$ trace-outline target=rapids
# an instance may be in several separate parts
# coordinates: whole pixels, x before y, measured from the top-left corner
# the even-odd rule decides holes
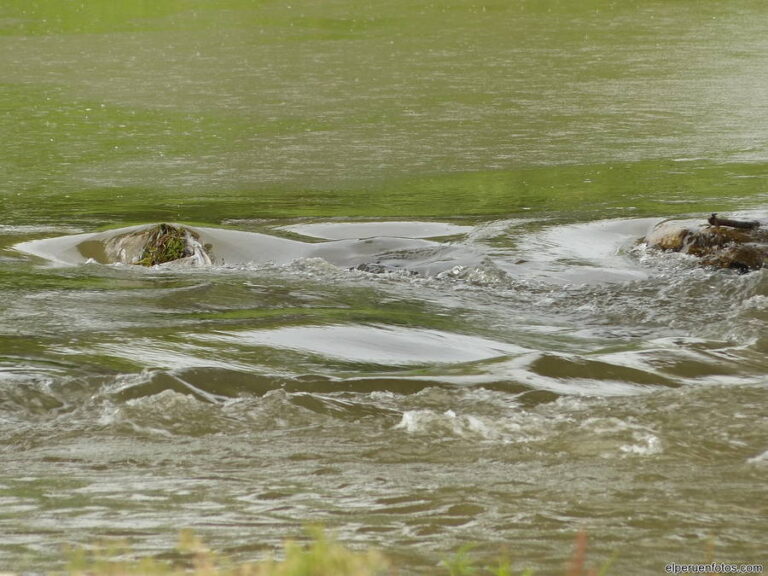
[[[465,539],[481,541],[486,554],[510,541],[537,555],[536,567],[555,570],[575,529],[589,528],[597,557],[608,555],[627,536],[641,548],[674,526],[689,535],[666,541],[664,549],[671,559],[700,545],[699,534],[714,534],[731,553],[754,559],[763,539],[760,519],[746,514],[766,465],[764,395],[768,281],[765,270],[746,275],[700,268],[691,257],[649,250],[637,242],[659,218],[603,220],[565,224],[539,219],[500,220],[473,225],[432,222],[259,222],[256,230],[192,227],[213,252],[212,266],[146,268],[96,262],[78,250],[125,230],[51,236],[47,230],[1,230],[16,242],[2,251],[5,264],[30,277],[2,307],[0,371],[0,431],[5,445],[1,557],[46,556],[51,538],[76,543],[97,535],[128,535],[145,554],[172,544],[164,526],[193,526],[215,545],[237,556],[252,557],[311,520],[331,526],[347,541],[381,546],[407,557],[411,569],[425,569]],[[710,515],[695,504],[716,488],[728,507]],[[649,569],[657,564],[621,547],[623,560]],[[375,274],[356,267],[369,261],[387,265]],[[689,472],[694,466],[706,471],[692,485]]]

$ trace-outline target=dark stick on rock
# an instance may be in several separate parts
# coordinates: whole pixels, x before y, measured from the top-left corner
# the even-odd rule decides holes
[[[710,267],[729,268],[742,272],[768,268],[768,227],[761,226],[759,222],[744,222],[718,218],[715,213],[708,220],[710,226],[702,225],[700,220],[663,221],[656,225],[644,239],[648,247],[662,250],[679,252],[698,257],[703,265]]]
[[[756,221],[743,221],[717,217],[717,213],[713,213],[708,220],[709,224],[713,226],[724,226],[743,229],[754,229],[759,227],[760,223]]]

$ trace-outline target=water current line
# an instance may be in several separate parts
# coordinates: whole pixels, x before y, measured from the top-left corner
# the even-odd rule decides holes
[[[173,373],[167,373],[169,375],[192,392],[194,396],[204,401],[214,404],[219,405],[225,402],[227,398],[225,396],[212,394],[203,390],[202,390]]]

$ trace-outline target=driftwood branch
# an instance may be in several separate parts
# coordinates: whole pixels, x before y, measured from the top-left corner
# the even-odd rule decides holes
[[[713,213],[708,220],[708,223],[713,226],[724,226],[743,229],[754,229],[759,227],[760,223],[756,221],[743,221],[717,217],[717,213]]]

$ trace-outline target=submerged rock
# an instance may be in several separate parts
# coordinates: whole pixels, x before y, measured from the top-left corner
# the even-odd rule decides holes
[[[742,221],[719,218],[714,213],[705,224],[698,220],[669,220],[656,225],[642,241],[646,243],[648,247],[666,251],[686,253],[700,258],[703,265],[724,268],[735,269],[742,272],[759,269],[768,266],[768,228],[762,227],[760,222],[752,221]]]
[[[263,233],[185,225],[174,223],[152,223],[90,233],[84,233],[27,241],[14,245],[15,250],[44,259],[56,265],[76,265],[91,262],[108,265],[116,264],[173,267],[206,266],[280,266],[299,261],[319,258],[332,265],[344,268],[354,268],[362,265],[361,270],[377,273],[408,270],[425,276],[434,275],[454,265],[469,265],[478,260],[475,250],[418,238],[379,237],[308,242]]]
[[[416,271],[390,265],[383,264],[376,262],[366,262],[350,268],[350,270],[355,270],[374,274],[397,273],[405,273],[410,276],[419,275]]]

